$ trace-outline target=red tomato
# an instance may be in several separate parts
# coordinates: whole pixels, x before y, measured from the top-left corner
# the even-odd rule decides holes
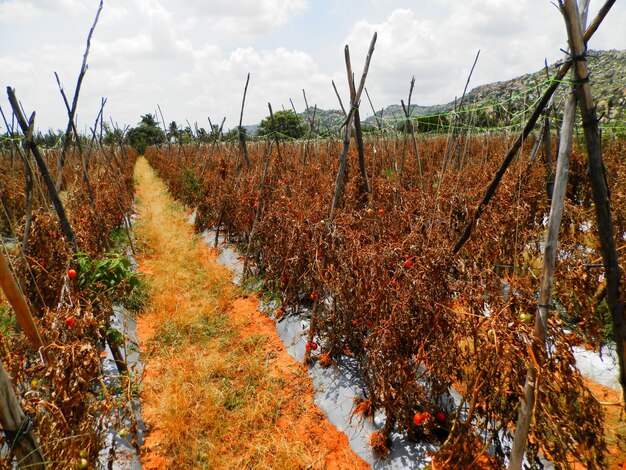
[[[74,279],[76,276],[77,275],[76,270],[72,269],[69,269],[67,274],[70,279]]]
[[[71,317],[66,318],[65,323],[67,328],[72,328],[74,327],[76,323],[76,319],[74,317],[70,316]]]
[[[384,209],[382,208],[381,207],[378,211],[378,215],[381,216],[383,216],[385,213]]]
[[[436,414],[436,418],[439,422],[444,423],[445,423],[446,419],[446,416],[444,412],[442,411],[438,411]]]
[[[432,415],[428,412],[419,412],[421,413],[416,413],[413,418],[413,421],[416,426],[420,426],[426,423],[427,423],[433,419]]]
[[[407,259],[404,264],[404,267],[407,268],[411,268],[413,265],[413,261],[411,259]]]
[[[358,322],[357,320],[353,320],[351,323],[353,327],[357,327],[358,326]]]

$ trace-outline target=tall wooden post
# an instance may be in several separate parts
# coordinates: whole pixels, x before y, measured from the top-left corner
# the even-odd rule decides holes
[[[32,424],[29,418],[25,415],[20,406],[9,377],[0,361],[0,421],[6,442],[10,449],[10,451],[17,459],[18,468],[25,468],[39,470],[45,469],[45,465],[43,456],[36,439],[32,431]]]
[[[47,353],[45,349],[45,344],[40,335],[29,308],[10,270],[4,254],[0,249],[0,286],[10,304],[16,313],[16,317],[21,328],[29,340],[33,347],[37,349],[40,353],[49,362]]]
[[[588,174],[591,184],[599,238],[606,279],[606,297],[613,324],[619,367],[619,378],[622,388],[623,397],[626,401],[626,318],[624,314],[624,302],[620,294],[622,273],[617,252],[614,230],[611,218],[610,199],[603,160],[601,142],[597,115],[589,82],[589,71],[586,61],[586,44],[583,37],[579,20],[577,3],[573,0],[565,0],[560,4],[564,15],[571,49],[578,102],[581,113],[588,158]]]
[[[539,365],[543,363],[545,352],[545,345],[547,334],[546,327],[548,323],[549,307],[552,299],[553,277],[557,255],[558,239],[564,207],[568,177],[571,151],[573,142],[573,133],[576,111],[577,100],[572,89],[564,108],[556,171],[545,240],[545,244],[539,300],[534,325],[534,335],[542,349],[534,352]],[[526,446],[528,433],[535,405],[536,390],[538,389],[538,371],[534,364],[530,364],[527,373],[520,405],[509,462],[509,470],[515,470],[521,468]],[[584,6],[584,12],[581,22],[586,25],[588,0],[583,0]],[[544,130],[549,133],[549,124],[545,124]],[[546,152],[551,151],[547,145]]]

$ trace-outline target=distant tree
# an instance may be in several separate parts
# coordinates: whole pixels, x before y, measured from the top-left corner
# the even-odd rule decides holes
[[[239,136],[238,127],[236,127],[231,129],[225,134],[224,135],[223,140],[227,142],[238,142],[239,140]],[[244,135],[244,137],[247,133],[247,132],[246,128],[242,127],[241,126],[241,131]]]
[[[361,126],[361,130],[363,134],[374,134],[378,133],[379,129],[375,126],[363,124]]]
[[[63,132],[60,130],[55,131],[51,129],[47,129],[49,130],[44,134],[40,132],[37,132],[34,137],[35,142],[39,147],[48,148],[53,148],[59,144],[63,137]]]
[[[111,130],[110,126],[106,123],[104,123],[104,131],[103,144],[111,146],[117,146],[121,145],[124,141],[124,133],[122,129],[116,127],[115,129]]]
[[[274,112],[273,119],[269,116],[262,120],[257,131],[257,136],[264,138],[273,138],[276,132],[278,139],[295,139],[302,138],[305,134],[307,129],[303,122],[302,118],[291,110]]]
[[[211,125],[211,130],[209,136],[210,140],[213,141],[217,140],[221,137],[220,132],[220,128],[221,127],[216,124]]]
[[[205,143],[210,141],[210,138],[208,133],[205,128],[199,127],[196,131],[196,141],[201,143]]]
[[[167,137],[168,141],[172,142],[173,141],[177,143],[180,143],[181,139],[181,132],[176,121],[172,121],[169,125],[168,128]]]
[[[193,141],[195,137],[193,129],[188,125],[182,131],[182,142],[185,143],[189,143]]]
[[[159,127],[159,123],[155,116],[151,115],[153,114],[147,113],[149,114],[142,115],[140,119],[140,125],[144,125],[148,127]]]
[[[166,136],[163,130],[159,127],[159,123],[154,116],[150,114],[141,116],[141,120],[138,126],[130,129],[126,134],[126,138],[129,145],[136,149],[139,154],[143,154],[147,146],[161,144],[166,141]]]
[[[415,126],[418,132],[427,133],[432,132],[439,133],[443,132],[447,132],[448,128],[450,124],[449,117],[446,115],[440,114],[442,115],[433,115],[421,116],[417,118],[417,125]]]

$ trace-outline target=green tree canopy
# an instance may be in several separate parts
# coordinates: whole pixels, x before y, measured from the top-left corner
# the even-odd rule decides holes
[[[275,131],[277,134],[279,139],[295,139],[302,138],[305,134],[307,129],[302,120],[303,119],[291,110],[274,112],[273,119],[269,116],[262,120],[257,131],[257,136],[264,138],[273,138]]]
[[[239,128],[240,127],[236,127],[229,130],[229,131],[224,134],[223,139],[225,142],[238,142],[239,140],[239,134],[240,132],[244,135],[244,139],[246,137],[247,133],[247,129],[243,127]]]
[[[141,120],[138,126],[130,129],[127,133],[126,136],[128,144],[135,148],[139,154],[143,154],[148,145],[157,145],[166,142],[166,136],[163,130],[159,127],[159,123],[154,116],[150,114],[145,115],[141,116]]]

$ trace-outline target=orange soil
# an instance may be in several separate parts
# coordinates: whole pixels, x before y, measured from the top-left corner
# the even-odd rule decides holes
[[[281,415],[276,422],[276,432],[288,441],[302,443],[315,454],[320,456],[320,468],[335,470],[340,469],[364,469],[371,468],[350,448],[347,436],[328,422],[325,416],[314,403],[314,390],[304,366],[293,359],[287,352],[275,328],[273,321],[258,310],[258,299],[253,296],[235,298],[227,312],[233,320],[233,324],[240,324],[244,327],[239,332],[242,341],[252,335],[267,337],[262,351],[272,358],[269,370],[271,375],[282,378],[285,384],[281,409]],[[177,467],[162,451],[161,444],[163,437],[160,433],[158,424],[150,422],[151,417],[149,413],[144,413],[144,418],[150,426],[142,451],[142,465],[145,470],[151,470]],[[161,358],[152,358],[147,360],[143,380],[146,389],[149,389],[152,379],[167,373],[170,367],[179,367],[184,358],[174,356],[167,359]],[[153,321],[149,315],[140,315],[137,320],[137,331],[140,344],[145,344],[155,332]]]
[[[603,404],[603,408],[605,419],[605,426],[608,450],[607,460],[608,464],[607,470],[626,470],[626,420],[623,405],[619,405],[622,397],[621,393],[613,389],[598,384],[588,379],[585,379],[586,384],[599,402]]]
[[[239,298],[234,301],[230,314],[243,321],[245,328],[241,333],[244,337],[260,334],[269,338],[263,352],[276,354],[275,362],[269,372],[285,379],[290,386],[285,395],[286,400],[283,406],[284,414],[276,423],[282,434],[289,435],[310,445],[320,446],[327,449],[323,469],[366,469],[370,467],[351,450],[347,436],[339,431],[327,421],[325,416],[313,402],[314,390],[307,375],[298,374],[298,369],[306,368],[288,354],[282,341],[277,332],[273,321],[258,311],[258,299],[253,295],[246,298]]]

